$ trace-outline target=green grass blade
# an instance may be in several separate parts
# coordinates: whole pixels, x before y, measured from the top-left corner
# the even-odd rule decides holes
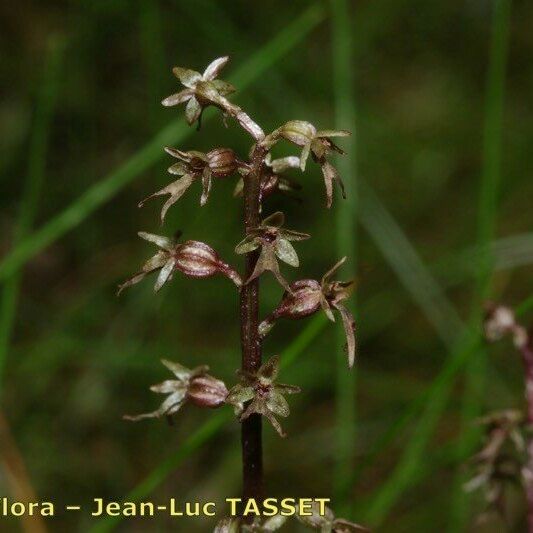
[[[64,49],[64,42],[55,37],[49,40],[42,82],[36,103],[28,154],[28,169],[25,181],[25,185],[20,204],[20,209],[12,241],[17,244],[30,230],[34,222],[43,185],[46,165],[46,157],[53,113],[59,86],[58,81],[60,74]],[[13,271],[4,285],[0,307],[0,388],[2,380],[14,323],[21,278],[21,272]]]
[[[374,527],[380,526],[401,495],[416,481],[418,465],[423,458],[429,441],[432,435],[449,398],[455,377],[471,355],[479,346],[479,338],[467,333],[457,349],[447,360],[443,368],[430,387],[426,397],[425,408],[410,439],[406,448],[393,472],[372,499],[366,514],[366,521]]]
[[[232,414],[228,407],[224,410],[216,413],[196,431],[184,441],[178,451],[167,458],[151,471],[145,479],[131,491],[127,495],[123,500],[128,501],[139,501],[148,496],[188,457],[215,436],[222,427],[232,419]],[[282,360],[282,368],[286,368],[295,362],[323,329],[328,321],[321,313],[311,320],[302,331],[283,353]],[[112,531],[124,517],[120,516],[117,517],[107,517],[102,519],[89,529],[90,533],[101,533]]]
[[[64,210],[14,248],[0,263],[0,281],[4,279],[45,248],[81,223],[97,209],[112,198],[125,186],[163,157],[163,146],[183,141],[192,132],[186,125],[180,109],[180,118],[172,122],[162,130],[146,145],[121,166],[90,188]],[[287,53],[303,40],[305,36],[323,20],[326,12],[319,3],[312,5],[257,52],[245,63],[239,67],[228,80],[243,90],[256,80]],[[206,120],[212,115],[206,116]]]
[[[344,269],[346,279],[356,279],[356,227],[357,207],[355,105],[353,70],[352,18],[348,0],[331,0],[332,27],[333,78],[335,113],[335,128],[351,130],[352,136],[343,144],[347,153],[335,163],[345,185],[347,198],[345,201],[337,199],[336,210],[336,234],[337,258],[348,256]],[[354,449],[356,436],[356,413],[355,409],[356,391],[356,370],[347,368],[344,349],[345,339],[343,331],[340,327],[337,333],[336,417],[336,444],[334,474],[334,500],[338,506],[337,511],[345,517],[347,510],[343,510],[343,502],[353,474]],[[355,314],[355,302],[352,298],[347,305]]]
[[[374,241],[387,261],[435,329],[446,346],[453,348],[457,338],[464,330],[464,325],[453,306],[446,297],[441,288],[422,261],[404,233],[368,184],[359,179],[360,201],[359,214],[362,225]]]
[[[479,324],[482,318],[484,300],[488,298],[491,288],[490,280],[494,262],[493,254],[490,245],[495,233],[497,210],[497,203],[501,174],[504,95],[509,39],[509,30],[511,11],[511,0],[495,0],[493,4],[492,33],[487,81],[483,150],[483,164],[481,176],[478,212],[478,230],[477,243],[481,251],[476,278],[476,292],[473,300],[472,319],[473,325]],[[480,437],[480,428],[472,423],[482,413],[487,372],[486,351],[481,349],[471,358],[466,370],[466,380],[462,414],[462,433],[458,445],[459,455],[464,455],[474,448]],[[449,526],[449,532],[459,532],[464,530],[467,522],[470,498],[465,495],[462,487],[465,481],[464,473],[460,471],[456,479]]]

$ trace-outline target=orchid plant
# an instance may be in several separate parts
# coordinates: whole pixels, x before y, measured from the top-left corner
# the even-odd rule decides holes
[[[308,240],[309,234],[284,228],[285,215],[280,211],[261,218],[264,198],[277,193],[290,193],[300,187],[282,174],[291,169],[305,170],[309,155],[321,167],[326,190],[326,204],[329,209],[333,202],[333,184],[338,183],[344,196],[343,182],[329,159],[332,152],[344,153],[331,139],[351,135],[346,131],[320,130],[307,121],[291,120],[268,134],[246,113],[227,98],[236,90],[231,84],[217,77],[230,58],[220,57],[209,64],[203,73],[177,66],[172,71],[185,88],[163,100],[162,104],[167,107],[185,104],[185,117],[189,125],[197,123],[200,130],[202,114],[207,107],[212,106],[222,111],[224,122],[231,118],[252,137],[252,147],[247,157],[239,157],[231,148],[217,147],[205,153],[169,147],[163,148],[175,161],[167,171],[178,179],[149,196],[138,205],[142,207],[148,199],[167,196],[161,211],[162,224],[168,211],[197,181],[201,182],[201,207],[208,201],[213,180],[234,178],[236,182],[234,196],[244,201],[244,235],[234,251],[246,257],[244,274],[240,274],[206,243],[193,240],[179,242],[179,234],[171,238],[144,232],[138,233],[141,238],[157,246],[158,250],[136,273],[119,286],[119,292],[138,283],[152,273],[157,274],[154,290],[158,291],[178,272],[193,278],[204,278],[220,274],[230,279],[237,288],[240,306],[242,366],[238,372],[240,382],[229,388],[220,380],[210,375],[205,365],[190,370],[177,363],[163,359],[163,363],[176,377],[153,386],[151,391],[168,395],[160,407],[148,413],[124,418],[135,421],[149,418],[172,417],[187,403],[202,407],[218,408],[226,404],[232,405],[242,426],[243,471],[243,500],[263,501],[263,485],[261,427],[263,416],[269,421],[280,436],[286,436],[276,417],[286,417],[291,413],[285,396],[300,392],[300,387],[277,382],[281,358],[274,356],[263,363],[262,346],[266,335],[279,318],[300,319],[321,310],[334,322],[334,311],[340,314],[346,335],[349,367],[355,360],[355,321],[343,303],[353,289],[353,282],[332,281],[332,278],[345,259],[341,259],[320,281],[307,279],[289,283],[282,274],[278,260],[297,269],[300,260],[291,242]],[[261,322],[259,318],[259,291],[261,277],[270,271],[284,290],[280,305]],[[241,519],[222,519],[215,531],[273,531],[284,525],[285,517],[273,517],[264,522]],[[329,510],[327,516],[317,516],[301,522],[321,531],[354,531],[362,527],[338,518]],[[283,139],[301,148],[301,154],[274,159],[270,150]]]

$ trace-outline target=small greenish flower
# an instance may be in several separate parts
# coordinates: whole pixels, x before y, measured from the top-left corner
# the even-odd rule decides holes
[[[162,359],[162,363],[178,378],[174,380],[167,380],[149,388],[154,392],[168,395],[159,408],[152,412],[133,416],[125,415],[124,419],[134,421],[150,418],[170,417],[174,414],[188,401],[200,407],[216,408],[224,404],[228,390],[223,382],[207,374],[208,366],[200,366],[191,370],[177,363]]]
[[[159,247],[159,251],[142,266],[141,270],[128,279],[119,286],[118,295],[126,288],[141,282],[148,274],[159,272],[154,288],[157,293],[167,281],[172,279],[174,271],[178,270],[190,277],[197,278],[205,278],[220,273],[232,280],[239,288],[242,284],[242,280],[237,272],[220,258],[214,249],[202,242],[189,240],[183,243],[177,243],[178,236],[173,239],[144,232],[138,232],[139,237],[152,243]]]
[[[300,393],[300,387],[277,383],[276,379],[279,371],[279,356],[274,356],[261,366],[257,373],[250,373],[238,371],[242,382],[233,387],[226,398],[226,402],[235,406],[240,413],[240,422],[255,413],[265,416],[268,419],[280,436],[286,436],[274,415],[286,417],[290,414],[289,406],[284,396],[286,394]]]
[[[230,59],[227,55],[216,59],[208,65],[203,74],[190,69],[179,67],[173,67],[173,73],[185,87],[185,89],[166,98],[162,101],[162,105],[168,107],[187,102],[185,113],[187,122],[190,126],[197,120],[200,127],[202,113],[205,108],[211,105],[221,109],[225,116],[233,116],[244,129],[249,132],[256,141],[264,139],[264,131],[238,106],[230,102],[226,97],[235,91],[234,86],[227,82],[215,78]]]
[[[302,515],[299,511],[296,515],[296,519],[306,526],[319,531],[322,533],[347,533],[365,531],[369,531],[368,529],[360,525],[343,519],[335,518],[335,515],[331,509],[325,506],[325,513],[320,515],[320,506],[316,501],[311,504],[312,508],[309,514]]]
[[[290,292],[289,286],[287,282],[280,273],[278,259],[283,261],[291,266],[295,267],[299,267],[299,260],[295,250],[290,241],[300,241],[310,238],[308,234],[298,232],[290,230],[282,229],[285,220],[282,212],[276,212],[263,220],[260,226],[249,231],[246,237],[235,248],[236,253],[241,254],[247,254],[261,247],[261,251],[255,266],[254,270],[246,283],[248,283],[259,276],[266,271],[271,271],[278,281],[286,290]]]
[[[228,148],[217,148],[206,153],[195,151],[183,151],[166,146],[165,151],[179,161],[168,168],[168,172],[182,177],[146,198],[139,203],[139,207],[143,207],[147,200],[160,196],[171,195],[163,206],[161,213],[161,222],[163,223],[168,209],[182,197],[195,180],[202,180],[202,193],[199,205],[204,206],[208,200],[211,188],[212,178],[225,178],[236,172],[241,164],[234,151]]]
[[[202,74],[193,70],[181,67],[174,67],[173,72],[183,85],[185,89],[166,98],[162,102],[163,106],[169,107],[187,102],[185,113],[188,124],[191,125],[200,118],[204,108],[211,105],[224,109],[227,106],[225,97],[235,91],[235,87],[231,84],[222,80],[216,79],[219,73],[229,60],[229,56],[224,56],[216,59],[210,63]]]
[[[327,157],[333,150],[344,155],[344,151],[333,142],[330,138],[337,137],[345,137],[351,135],[350,131],[342,130],[317,130],[315,126],[308,122],[299,120],[293,120],[286,123],[267,136],[262,142],[263,145],[270,149],[279,139],[283,138],[302,148],[300,159],[300,167],[303,172],[306,167],[306,163],[310,153],[313,160],[320,164],[322,171],[326,189],[327,203],[327,208],[331,207],[333,199],[333,183],[337,182],[341,189],[342,194],[344,198],[346,197],[343,183],[336,169],[327,161]]]
[[[330,280],[335,271],[345,262],[346,256],[329,270],[322,278],[321,282],[310,279],[300,280],[292,283],[289,289],[283,296],[281,301],[274,311],[262,321],[259,327],[259,334],[264,337],[272,328],[279,318],[295,320],[307,317],[315,313],[321,308],[331,321],[335,321],[334,311],[338,311],[341,316],[347,340],[346,347],[349,366],[353,366],[355,359],[356,348],[355,331],[355,323],[352,315],[343,303],[351,294],[355,286],[355,281],[342,282]]]

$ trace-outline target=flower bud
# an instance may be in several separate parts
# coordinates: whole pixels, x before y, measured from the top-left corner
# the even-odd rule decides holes
[[[259,332],[262,337],[273,327],[275,321],[279,318],[285,318],[294,320],[304,318],[314,313],[320,309],[322,291],[319,281],[307,279],[294,282],[289,286],[292,292],[286,291],[279,305],[259,326]]]
[[[175,268],[189,276],[197,278],[203,278],[210,277],[218,273],[221,273],[231,279],[239,288],[243,283],[238,273],[228,265],[222,261],[214,249],[204,243],[197,241],[188,241],[178,246],[175,253]]]
[[[212,150],[206,154],[208,162],[209,168],[214,176],[219,177],[226,177],[236,172],[238,165],[236,156],[234,151],[228,148],[218,148]]]
[[[190,401],[196,405],[202,407],[216,408],[223,404],[228,393],[228,391],[224,382],[213,377],[213,376],[207,374],[195,377],[190,381],[187,392],[187,396]]]

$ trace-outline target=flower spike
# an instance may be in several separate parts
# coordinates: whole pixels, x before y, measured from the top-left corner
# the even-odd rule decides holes
[[[280,273],[278,259],[294,267],[299,267],[299,259],[290,241],[299,241],[308,239],[310,235],[290,230],[282,229],[284,222],[284,216],[282,212],[276,212],[263,220],[259,226],[248,233],[247,237],[238,244],[235,249],[236,253],[241,254],[246,254],[261,247],[261,251],[253,272],[246,282],[248,283],[259,276],[266,271],[271,271],[276,278],[286,291],[290,291],[289,285]]]
[[[168,395],[159,408],[155,411],[138,415],[124,415],[124,419],[134,421],[150,418],[159,418],[163,416],[169,417],[178,412],[187,401],[201,407],[215,408],[223,405],[227,394],[225,383],[208,374],[209,366],[199,366],[191,370],[177,363],[163,359],[161,362],[174,374],[177,379],[165,381],[149,388],[154,392]]]
[[[300,392],[300,387],[275,382],[279,369],[279,356],[274,356],[261,366],[257,373],[252,374],[238,371],[242,381],[230,390],[226,399],[226,403],[233,404],[239,413],[240,422],[255,412],[266,417],[281,437],[286,436],[274,415],[286,417],[290,414],[289,406],[284,397],[285,394],[294,394]],[[246,402],[251,402],[246,406]]]
[[[272,328],[279,318],[285,318],[295,320],[307,317],[315,313],[321,308],[331,321],[335,321],[334,311],[338,311],[341,317],[347,341],[346,345],[349,367],[353,367],[356,352],[355,323],[352,315],[342,302],[350,296],[355,286],[355,281],[343,282],[329,280],[339,267],[345,262],[346,258],[343,258],[330,269],[322,278],[321,283],[315,280],[308,279],[296,281],[290,285],[290,290],[285,292],[279,305],[272,313],[263,320],[259,326],[259,334],[264,337]]]
[[[119,286],[118,295],[127,288],[140,282],[147,275],[153,272],[160,271],[153,290],[159,291],[164,284],[171,279],[175,270],[180,271],[189,277],[204,278],[220,273],[232,280],[239,288],[243,283],[238,273],[221,259],[213,248],[202,242],[190,240],[180,244],[172,239],[144,232],[139,232],[140,237],[155,244],[161,249],[144,264],[140,271],[132,276]]]

